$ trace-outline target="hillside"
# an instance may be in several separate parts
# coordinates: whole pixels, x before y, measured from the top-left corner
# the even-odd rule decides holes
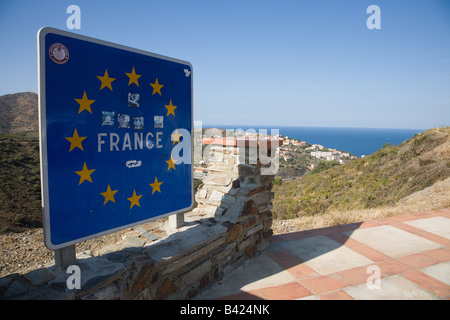
[[[324,171],[313,172],[296,180],[285,182],[278,186],[274,186],[275,196],[273,213],[279,219],[285,219],[320,215],[331,212],[359,210],[393,205],[409,195],[431,186],[435,183],[450,177],[450,127],[429,130],[419,134],[397,146],[386,145],[375,153],[362,159],[357,159],[340,166],[336,166]],[[450,195],[450,190],[446,189],[445,193]]]
[[[9,94],[0,96],[0,134],[8,133],[15,134],[24,134],[32,131],[35,135],[38,131],[38,94],[31,92],[21,92],[23,93]]]
[[[0,234],[9,231],[22,231],[30,227],[35,227],[42,226],[41,198],[40,189],[39,147],[38,139],[14,138],[7,135],[0,136]]]

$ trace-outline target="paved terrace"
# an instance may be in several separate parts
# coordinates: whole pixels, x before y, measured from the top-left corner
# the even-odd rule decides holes
[[[259,256],[238,269],[224,276],[223,280],[201,294],[195,299],[226,299],[237,300],[252,299],[283,300],[306,299],[345,299],[356,300],[379,299],[450,299],[450,294],[450,208],[408,215],[403,215],[385,219],[285,234],[273,236],[267,253]]]

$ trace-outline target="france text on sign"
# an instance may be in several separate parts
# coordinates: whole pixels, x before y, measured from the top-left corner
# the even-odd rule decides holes
[[[164,216],[189,210],[193,204],[192,161],[186,161],[188,154],[191,160],[192,106],[192,66],[186,62],[50,28],[43,28],[38,33],[41,165],[44,216],[45,243],[52,250]]]

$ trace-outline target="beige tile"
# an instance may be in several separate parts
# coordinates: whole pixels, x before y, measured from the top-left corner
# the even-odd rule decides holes
[[[373,248],[378,251],[393,258],[409,255],[416,253],[435,249],[443,247],[442,245],[406,231],[387,225],[365,229],[359,229],[353,232],[347,233],[350,237],[365,244],[366,245]]]

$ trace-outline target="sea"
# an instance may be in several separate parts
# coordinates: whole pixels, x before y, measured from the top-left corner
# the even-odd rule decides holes
[[[261,129],[267,129],[267,134],[271,134],[271,129],[278,129],[280,135],[313,144],[318,144],[327,148],[331,148],[350,153],[358,157],[366,156],[375,152],[385,144],[397,145],[408,139],[412,138],[415,134],[426,131],[426,129],[407,129],[385,128],[354,128],[332,127],[326,127],[282,126],[278,127],[262,126],[247,126],[203,124],[203,128],[212,128],[231,129],[236,130],[241,129],[245,131],[252,129],[257,132]]]

